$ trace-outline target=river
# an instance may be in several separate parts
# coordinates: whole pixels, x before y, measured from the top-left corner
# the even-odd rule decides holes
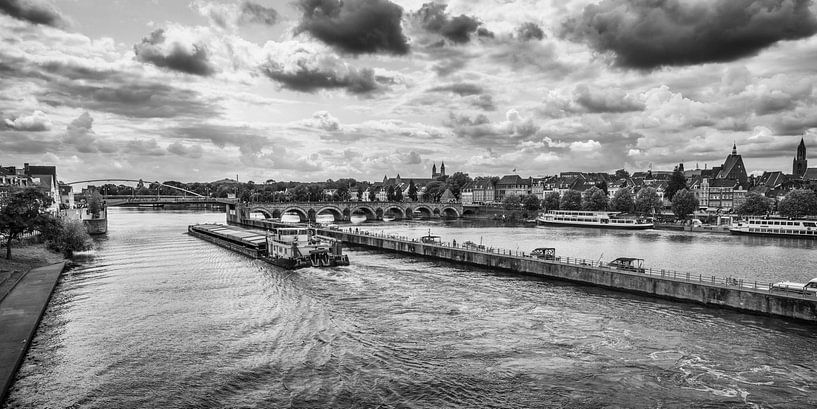
[[[813,407],[817,405],[817,334],[810,325],[649,298],[597,288],[536,279],[465,266],[359,249],[347,250],[353,265],[334,269],[306,269],[290,272],[234,253],[184,234],[189,223],[224,221],[223,213],[111,209],[108,234],[61,279],[7,402],[9,408],[272,407],[410,407],[417,408],[472,407],[488,408],[551,407],[576,408],[619,407],[683,408],[694,407]],[[813,270],[811,243],[749,240],[727,236],[654,231],[633,233],[474,226],[460,223],[416,222],[357,226],[397,234],[440,234],[445,239],[483,241],[492,246],[524,250],[551,244],[563,256],[609,259],[619,255],[643,255],[649,264],[684,270],[727,270],[735,275],[767,278],[760,264],[775,266],[775,276],[806,280]]]

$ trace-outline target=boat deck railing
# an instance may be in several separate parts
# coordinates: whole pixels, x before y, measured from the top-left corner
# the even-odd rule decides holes
[[[630,269],[612,267],[601,261],[574,257],[558,257],[554,260],[541,258],[522,251],[486,246],[482,249],[464,245],[458,242],[425,243],[416,238],[405,236],[373,232],[349,228],[347,229],[328,229],[347,234],[382,238],[407,243],[436,247],[447,247],[477,253],[494,254],[521,259],[538,261],[548,263],[566,264],[641,276],[645,275],[668,280],[683,282],[695,282],[717,287],[737,289],[745,291],[768,293],[773,293],[778,296],[783,296],[795,298],[814,298],[815,296],[808,293],[799,293],[795,291],[787,291],[773,290],[772,283],[765,283],[732,276],[725,277],[714,275],[645,267],[638,269]]]

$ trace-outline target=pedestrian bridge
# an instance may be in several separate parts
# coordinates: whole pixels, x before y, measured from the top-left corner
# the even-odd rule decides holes
[[[298,215],[302,221],[315,221],[318,215],[325,214],[331,214],[336,221],[350,221],[353,215],[365,216],[369,220],[383,220],[384,216],[390,216],[396,219],[431,218],[458,218],[462,216],[463,208],[461,203],[405,202],[367,202],[348,201],[344,202],[286,202],[264,203],[243,203],[235,205],[228,205],[227,213],[240,219],[277,219],[286,213]]]
[[[107,206],[149,205],[182,204],[223,204],[236,203],[238,199],[219,198],[200,196],[173,196],[161,195],[163,196],[149,195],[121,196],[111,196],[107,195],[102,197]]]

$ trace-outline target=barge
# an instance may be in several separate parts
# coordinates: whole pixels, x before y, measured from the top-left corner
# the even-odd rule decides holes
[[[326,236],[316,235],[313,228],[297,226],[276,227],[264,232],[250,230],[237,227],[218,224],[198,224],[188,226],[188,234],[209,241],[220,246],[283,268],[292,269],[307,267],[329,267],[349,265],[348,256],[342,254],[342,243],[338,240]]]

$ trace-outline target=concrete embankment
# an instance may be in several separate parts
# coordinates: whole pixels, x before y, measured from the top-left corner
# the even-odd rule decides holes
[[[621,270],[595,265],[592,261],[564,259],[557,261],[544,260],[521,254],[513,254],[509,251],[491,252],[444,245],[425,244],[411,239],[361,233],[357,234],[346,230],[320,229],[321,233],[341,240],[345,243],[474,265],[482,267],[495,268],[535,276],[564,280],[664,298],[698,303],[710,306],[725,307],[752,313],[817,322],[817,298],[807,296],[772,293],[766,285],[726,282],[722,279],[693,274],[661,270],[648,270],[643,273]]]
[[[55,287],[66,263],[62,262],[51,265],[30,270],[16,285],[0,303],[0,388],[0,406],[5,401],[18,369],[22,363]]]

